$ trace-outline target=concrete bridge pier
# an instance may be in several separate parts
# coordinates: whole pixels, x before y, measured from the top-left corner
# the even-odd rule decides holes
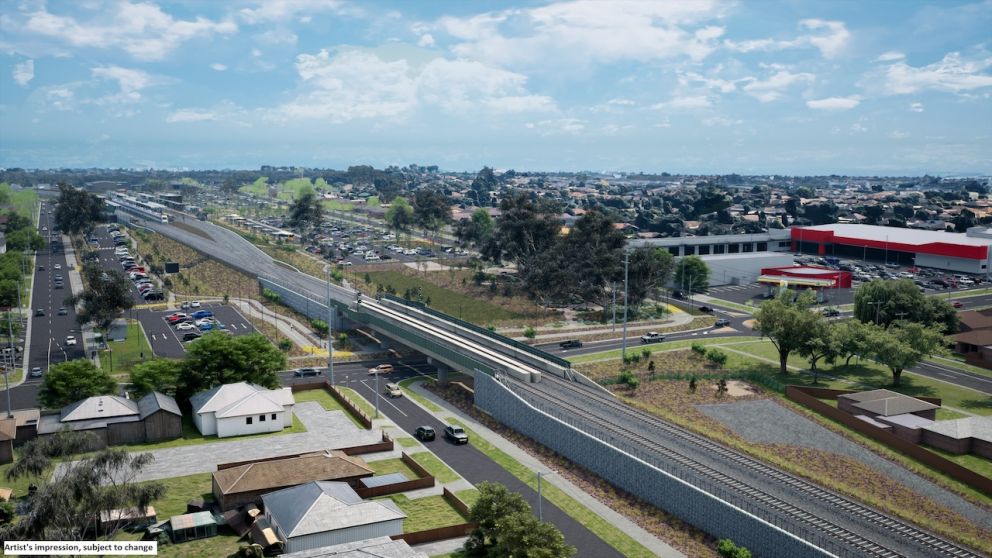
[[[448,381],[448,375],[451,367],[431,357],[427,357],[428,364],[433,365],[436,371],[439,385],[447,385]]]

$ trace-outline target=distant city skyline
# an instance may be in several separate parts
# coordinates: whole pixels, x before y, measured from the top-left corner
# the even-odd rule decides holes
[[[20,0],[0,3],[0,167],[249,168],[263,165],[344,168],[350,165],[435,165],[451,171],[475,171],[484,165],[517,170],[812,175],[989,175],[992,169],[992,1],[754,2],[691,1],[431,2],[320,0],[255,0],[207,2],[67,1]]]

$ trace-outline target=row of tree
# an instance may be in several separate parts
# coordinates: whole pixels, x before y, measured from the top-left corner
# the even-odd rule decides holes
[[[810,292],[795,297],[793,292],[786,291],[774,299],[764,302],[755,314],[758,331],[772,342],[778,353],[781,374],[787,373],[789,356],[794,353],[808,359],[816,382],[817,366],[821,361],[830,364],[844,358],[847,365],[853,357],[872,359],[888,367],[892,374],[894,385],[899,386],[902,372],[930,356],[944,351],[943,324],[931,316],[913,316],[919,320],[908,319],[908,311],[905,317],[877,323],[864,313],[858,319],[832,323],[811,307],[816,301]],[[856,299],[869,297],[887,289],[902,290],[901,285],[880,285],[875,283],[899,283],[875,281],[863,285],[856,294]],[[880,311],[870,317],[882,316]]]

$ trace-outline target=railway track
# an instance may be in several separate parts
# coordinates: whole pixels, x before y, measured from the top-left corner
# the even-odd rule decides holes
[[[580,398],[585,405],[551,393],[539,384],[511,383],[523,391],[571,414],[582,422],[587,422],[611,435],[635,444],[662,458],[763,508],[786,523],[798,524],[821,535],[824,540],[837,547],[828,550],[854,556],[867,556],[884,558],[911,556],[892,549],[715,469],[663,444],[600,416],[593,411],[597,406],[606,407],[613,412],[655,427],[676,438],[788,487],[806,497],[824,504],[879,531],[888,533],[920,549],[920,556],[945,556],[957,558],[981,558],[978,554],[794,476],[643,412],[552,375],[545,375],[544,380]],[[581,424],[572,424],[581,430]]]

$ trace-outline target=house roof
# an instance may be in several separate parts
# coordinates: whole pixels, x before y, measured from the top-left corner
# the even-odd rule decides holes
[[[928,426],[935,421],[912,414],[898,414],[900,415],[884,416],[878,417],[878,420],[884,423],[901,426],[906,428],[917,429]]]
[[[346,483],[317,481],[281,490],[261,496],[268,514],[273,518],[287,538],[400,519],[404,519],[406,515],[390,500],[363,500]]]
[[[404,539],[393,540],[389,537],[384,536],[375,538],[310,549],[281,555],[282,558],[412,558],[427,558],[427,554],[422,553],[412,549]]]
[[[885,417],[910,413],[925,411],[938,408],[940,406],[908,396],[892,392],[888,392],[893,395],[864,400],[853,404],[853,407]],[[889,391],[887,390],[875,390],[878,391]]]
[[[937,421],[922,428],[955,439],[973,438],[989,442],[992,442],[992,417],[984,416],[982,417],[969,417],[953,420]]]
[[[278,411],[282,411],[284,405],[292,405],[294,401],[290,388],[270,390],[257,385],[245,382],[230,384],[224,384],[196,394],[190,398],[190,403],[194,413],[200,414],[214,412],[221,416],[237,416]],[[244,400],[250,398],[246,405],[239,405]],[[260,392],[264,397],[256,397]]]
[[[950,337],[957,342],[978,346],[987,346],[992,345],[992,329],[977,329],[955,334]]]
[[[0,441],[8,441],[16,439],[16,418],[5,418],[0,420]]]
[[[287,487],[318,480],[325,481],[371,475],[374,471],[359,458],[351,457],[336,451],[277,460],[259,462],[220,470],[213,473],[214,480],[223,494],[232,494]]]
[[[104,419],[134,415],[138,415],[138,406],[134,401],[118,396],[102,395],[87,398],[64,407],[60,414],[60,423],[97,419]]]
[[[975,330],[992,328],[992,309],[979,310],[963,311],[958,312],[958,317],[963,329],[970,330]]]
[[[162,410],[179,416],[183,416],[180,409],[174,398],[158,392],[153,391],[138,400],[137,404],[139,415],[142,420],[148,416],[160,410]]]

